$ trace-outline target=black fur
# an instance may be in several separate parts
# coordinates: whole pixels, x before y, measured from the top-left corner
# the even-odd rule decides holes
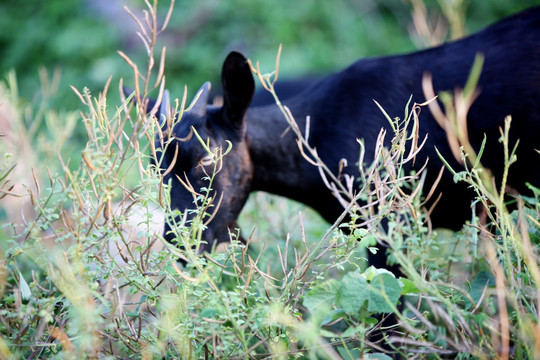
[[[416,103],[425,101],[421,84],[424,73],[432,73],[435,92],[450,90],[464,86],[476,54],[481,53],[486,57],[479,81],[480,94],[471,109],[468,118],[469,133],[472,144],[478,149],[485,133],[487,141],[483,162],[499,180],[503,167],[503,156],[499,129],[507,115],[512,115],[511,144],[520,141],[517,154],[518,162],[512,166],[508,184],[522,193],[526,191],[525,180],[540,187],[540,155],[534,149],[540,149],[540,8],[533,8],[501,21],[465,39],[426,50],[404,55],[359,60],[344,70],[319,81],[295,97],[285,102],[302,129],[307,115],[311,118],[310,142],[330,168],[336,171],[340,159],[346,158],[351,165],[345,169],[352,175],[359,175],[353,164],[357,163],[359,150],[356,138],[364,138],[366,146],[366,159],[370,159],[376,138],[381,128],[388,128],[389,124],[373,100],[379,102],[389,115],[401,117],[410,95]],[[212,146],[226,146],[226,140],[233,142],[233,150],[224,160],[223,169],[216,178],[213,188],[218,199],[223,194],[221,208],[203,235],[208,250],[215,242],[229,241],[228,230],[236,226],[236,220],[250,192],[256,190],[266,191],[291,198],[311,206],[330,222],[335,221],[343,209],[323,184],[317,169],[301,157],[291,131],[283,136],[287,124],[275,105],[248,108],[254,89],[250,68],[241,54],[233,52],[225,60],[222,76],[225,100],[223,107],[208,107],[204,113],[193,114],[188,111],[175,130],[178,136],[184,137],[193,125],[203,138],[210,138]],[[193,138],[186,142],[177,142],[180,152],[172,173],[172,207],[182,210],[193,208],[193,199],[173,175],[187,176],[196,189],[206,185],[198,162],[206,155],[197,140]],[[461,184],[455,184],[450,173],[446,169],[438,189],[444,195],[432,215],[433,225],[457,230],[470,216],[470,206],[473,194]],[[420,116],[420,139],[428,134],[428,140],[415,164],[420,164],[429,157],[428,182],[433,181],[442,165],[434,149],[436,145],[453,167],[459,168],[449,149],[444,131],[434,120],[426,108]],[[167,153],[163,166],[168,167],[173,156]],[[384,258],[371,259],[378,266],[383,266]],[[165,238],[170,241],[175,240],[166,227]],[[208,101],[205,94],[198,101]]]

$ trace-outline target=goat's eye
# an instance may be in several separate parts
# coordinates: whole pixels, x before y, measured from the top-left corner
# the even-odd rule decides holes
[[[208,166],[212,164],[214,160],[214,156],[211,154],[209,154],[205,156],[200,160],[200,164],[203,166]]]

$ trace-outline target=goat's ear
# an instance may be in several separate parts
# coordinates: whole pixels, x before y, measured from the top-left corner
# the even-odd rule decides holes
[[[122,92],[125,97],[128,98],[134,91],[133,89],[129,88],[130,87],[123,86],[122,88]]]
[[[211,88],[211,83],[206,81],[199,90],[192,101],[191,105],[187,108],[189,112],[199,117],[205,117]]]
[[[243,55],[237,52],[231,52],[227,57],[223,65],[222,74],[222,80],[224,99],[224,105],[223,105],[225,120],[238,129],[242,128],[244,116],[251,102],[255,89],[255,85],[249,64]]]
[[[155,105],[156,101],[155,99],[147,98],[146,101],[148,102],[146,106],[146,112],[149,112]],[[122,91],[125,97],[127,98],[133,94],[134,90],[128,87],[124,86],[122,87]],[[134,95],[133,98],[130,100],[134,103],[136,103],[136,99]]]
[[[169,92],[166,88],[163,93],[162,99],[158,113],[158,116],[159,124],[163,127],[167,122],[168,117],[171,115],[170,96]]]

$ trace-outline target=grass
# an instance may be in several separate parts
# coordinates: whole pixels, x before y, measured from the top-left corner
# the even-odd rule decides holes
[[[107,98],[110,82],[97,97],[85,89],[74,89],[85,107],[84,113],[60,113],[48,108],[46,99],[34,110],[19,102],[15,78],[11,75],[0,89],[2,115],[9,110],[12,129],[1,144],[4,155],[0,161],[0,196],[4,210],[0,241],[0,353],[2,358],[162,358],[265,359],[272,358],[341,359],[386,359],[389,347],[409,359],[452,357],[462,359],[532,359],[540,355],[538,247],[540,243],[538,188],[534,196],[516,198],[516,211],[508,212],[504,190],[488,186],[481,170],[481,154],[472,154],[465,137],[455,136],[456,155],[471,165],[458,175],[476,189],[479,202],[486,206],[488,223],[481,223],[475,217],[458,234],[428,227],[422,201],[422,174],[405,174],[407,131],[415,125],[419,104],[410,104],[405,119],[392,122],[394,133],[381,135],[393,138],[391,147],[380,147],[376,163],[363,167],[362,192],[339,183],[311,149],[285,107],[284,116],[303,143],[304,154],[325,172],[328,184],[349,210],[352,222],[329,224],[301,205],[259,193],[253,195],[240,220],[245,233],[254,229],[250,249],[235,242],[225,251],[202,256],[161,242],[162,212],[168,212],[167,189],[155,168],[148,165],[156,130],[155,121],[139,106],[126,101],[111,104]],[[153,89],[163,93],[164,56],[152,58],[139,65],[123,54],[137,80],[134,97],[141,100]],[[397,278],[383,269],[366,268],[365,251],[373,251],[374,237],[383,237],[392,249],[392,258],[403,268],[405,277]],[[78,148],[82,156],[78,162],[63,158],[60,148],[68,147],[74,121],[83,121],[88,140]],[[156,38],[165,25],[158,23],[155,4],[149,4],[145,42],[150,54],[164,54],[156,45]],[[188,244],[199,244],[202,222],[176,226],[180,239]],[[450,119],[455,100],[469,93],[449,94],[441,121],[459,124],[459,119]],[[400,327],[386,328],[377,320],[385,314],[395,314]],[[513,145],[503,136],[508,156],[503,160],[511,173]],[[32,131],[32,118],[47,129],[43,136]],[[262,80],[272,92],[272,76],[260,73]],[[181,255],[191,260],[183,269],[175,261]],[[384,200],[375,206],[374,191]],[[384,331],[386,344],[375,334]],[[203,207],[198,214],[200,220],[205,216]],[[227,155],[217,152],[214,159]],[[184,109],[185,98],[177,108]]]

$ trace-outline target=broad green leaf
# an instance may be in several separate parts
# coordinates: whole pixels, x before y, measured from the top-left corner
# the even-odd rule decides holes
[[[368,311],[386,313],[393,312],[393,308],[397,303],[401,294],[401,284],[391,273],[382,273],[373,278],[370,284]]]
[[[357,313],[368,298],[369,294],[369,285],[365,277],[356,270],[345,275],[342,280],[338,295],[339,305],[346,313]]]
[[[303,302],[304,306],[313,314],[317,314],[321,312],[327,313],[332,310],[332,305],[336,304],[337,296],[341,284],[335,280],[331,279],[315,286],[309,291],[305,294]]]

